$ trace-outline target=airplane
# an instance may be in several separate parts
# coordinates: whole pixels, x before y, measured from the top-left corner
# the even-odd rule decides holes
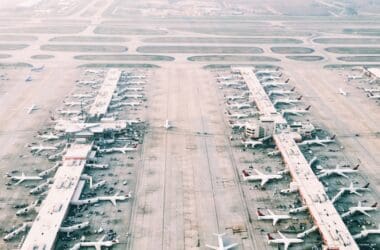
[[[241,103],[229,104],[228,102],[228,107],[234,109],[246,109],[252,107],[252,105],[248,103]]]
[[[270,209],[267,209],[267,210],[269,214],[270,215],[266,215],[262,213],[258,208],[257,211],[258,220],[272,220],[273,222],[273,226],[275,226],[276,225],[278,221],[283,220],[291,219],[291,216],[287,215],[277,215],[273,213]]]
[[[350,80],[363,79],[363,75],[349,75],[347,76],[348,80]]]
[[[123,102],[119,104],[122,106],[128,106],[133,107],[141,105],[141,102]]]
[[[285,80],[287,81],[281,82],[273,81],[261,83],[264,87],[275,87],[288,85],[289,79]]]
[[[86,221],[84,222],[70,226],[62,226],[59,228],[59,232],[67,233],[68,237],[70,234],[70,233],[76,231],[89,227],[90,224],[89,221]]]
[[[103,246],[104,247],[108,248],[113,246],[114,245],[119,243],[118,239],[104,241],[104,240],[106,236],[105,234],[99,241],[93,242],[79,242],[74,245],[70,250],[78,250],[82,247],[86,247],[87,248],[91,247],[96,249],[97,250],[101,250]]]
[[[344,187],[339,189],[340,191],[331,199],[332,203],[335,203],[344,193],[349,192],[351,194],[355,194],[359,196],[362,196],[362,194],[358,192],[361,191],[369,191],[369,187],[368,189],[369,183],[362,187],[354,187],[352,182],[351,182],[349,187]]]
[[[44,69],[44,65],[43,65],[39,67],[33,67],[31,70],[31,71],[38,72],[42,71]]]
[[[40,144],[39,146],[31,146],[30,148],[32,153],[33,152],[37,154],[43,151],[57,150],[57,147],[53,146],[44,146]]]
[[[138,86],[146,84],[146,82],[144,81],[131,81],[124,83],[125,84],[119,83],[119,85],[138,85]]]
[[[32,81],[32,77],[30,76],[28,76],[25,80],[25,82],[29,82]]]
[[[39,204],[39,200],[37,198],[37,200],[28,206],[24,208],[19,209],[16,213],[17,216],[25,215],[29,213],[33,210],[35,210],[36,206]]]
[[[14,184],[17,185],[18,185],[25,181],[33,181],[42,180],[43,178],[39,176],[27,176],[23,173],[22,172],[21,176],[15,176],[9,175],[7,174],[8,178],[9,176],[11,180],[16,181],[18,181]]]
[[[293,115],[300,116],[306,113],[308,113],[311,107],[311,105],[310,105],[304,109],[285,109],[281,110],[282,115]]]
[[[267,234],[268,240],[268,244],[284,244],[284,250],[288,250],[289,246],[292,244],[304,243],[302,239],[294,238],[286,238],[280,231],[276,232],[279,234],[281,238],[273,238],[269,233]]]
[[[248,124],[245,122],[246,123],[242,123],[230,121],[229,122],[232,129],[236,129],[240,130],[245,128]]]
[[[56,140],[60,138],[60,136],[58,135],[56,135],[52,133],[48,134],[45,134],[39,135],[36,137],[43,139],[43,141],[47,141]]]
[[[277,95],[286,95],[296,93],[294,92],[295,88],[294,86],[292,89],[288,90],[271,90],[268,92],[268,96]]]
[[[266,69],[264,70],[259,70],[254,73],[257,75],[268,75],[282,73],[277,70],[279,69],[274,70]]]
[[[127,78],[132,79],[144,79],[147,77],[144,75],[128,75]]]
[[[366,92],[372,93],[376,92],[374,93],[379,92],[380,92],[380,88],[375,88],[367,89],[369,88],[364,88],[365,93]]]
[[[358,212],[363,214],[367,216],[367,217],[371,217],[371,215],[366,212],[372,211],[376,211],[377,209],[377,202],[375,203],[371,206],[362,206],[362,205],[361,201],[359,201],[357,206],[350,207],[348,211],[342,214],[341,217],[344,218],[348,216],[352,215]]]
[[[243,180],[246,181],[261,181],[260,185],[263,187],[269,180],[276,179],[282,179],[283,177],[282,175],[276,174],[264,174],[259,171],[256,169],[253,170],[257,173],[254,175],[249,174],[246,170],[244,170],[242,171],[243,175]]]
[[[281,78],[281,74],[276,76],[274,75],[270,75],[259,77],[259,81],[262,82],[272,81],[279,80]]]
[[[106,184],[106,180],[102,180],[96,183],[91,185],[90,188],[91,190],[95,190],[105,185]]]
[[[230,118],[241,119],[248,118],[253,116],[253,114],[239,113],[232,113],[228,111],[227,112]]]
[[[257,140],[247,139],[249,140],[243,139],[242,138],[242,143],[246,148],[251,147],[249,148],[253,148],[258,145],[262,145],[264,141],[265,141],[271,138],[273,136],[269,135],[271,136],[268,136],[261,138]]]
[[[38,108],[35,104],[34,105],[33,103],[29,109],[28,109],[27,113],[30,114],[34,111],[39,109]]]
[[[218,246],[213,246],[208,244],[204,245],[208,248],[216,250],[228,250],[233,248],[239,245],[238,243],[233,243],[226,246],[225,247],[223,240],[223,236],[226,234],[224,233],[220,234],[213,234],[218,237]]]
[[[166,119],[164,126],[165,129],[167,130],[173,127],[168,119],[167,121]]]
[[[344,96],[347,96],[349,94],[342,89],[343,88],[339,88],[339,93]]]
[[[60,110],[59,113],[63,115],[78,115],[82,113],[82,111],[80,110]]]
[[[89,163],[84,166],[91,169],[107,169],[109,168],[109,164],[99,164]]]
[[[244,95],[235,95],[225,96],[225,99],[228,101],[232,101],[243,100],[247,99],[248,96],[243,94]]]
[[[225,82],[220,82],[218,83],[224,87],[233,87],[240,86],[244,84],[244,82],[238,81],[234,82],[236,81],[223,81]]]
[[[80,200],[72,200],[71,199],[70,204],[78,206],[84,205],[97,203],[101,201],[109,201],[116,207],[117,204],[115,203],[118,201],[123,201],[131,198],[132,194],[130,191],[128,195],[121,195],[123,196],[118,195],[118,193],[112,196],[100,196],[92,198]]]
[[[51,173],[57,169],[57,168],[61,166],[61,165],[58,161],[54,166],[50,168],[39,173],[38,176],[42,177],[42,178],[46,177]]]
[[[83,106],[87,105],[87,101],[65,101],[64,104],[66,106],[71,106],[69,107],[78,106]]]
[[[273,105],[282,104],[292,104],[301,102],[302,96],[299,97],[295,99],[285,98],[287,99],[278,99],[274,101]]]
[[[49,178],[47,181],[33,188],[28,192],[31,194],[38,194],[46,190],[48,187],[52,182]]]
[[[315,145],[326,146],[326,144],[330,143],[335,142],[335,136],[334,134],[331,138],[327,137],[324,139],[319,139],[317,135],[315,139],[305,140],[301,142],[297,144],[301,146],[306,145]]]
[[[128,125],[132,125],[142,123],[142,121],[140,120],[126,120],[126,122]]]
[[[3,237],[3,240],[6,241],[12,240],[14,238],[18,235],[23,232],[27,232],[26,231],[29,226],[30,228],[31,222],[26,222],[22,224],[23,225],[19,227],[14,230]]]
[[[218,76],[216,77],[218,81],[233,80],[236,78],[234,75],[229,75],[227,76]]]
[[[289,210],[289,213],[292,214],[303,212],[309,209],[308,208],[307,206],[302,206],[300,207],[294,208]]]
[[[370,92],[368,95],[369,98],[372,99],[380,99],[380,94],[376,94],[376,95]]]
[[[126,152],[132,151],[136,151],[137,149],[137,145],[134,145],[131,147],[127,145],[123,146],[125,147],[116,147],[105,149],[99,149],[98,151],[101,153],[110,153],[119,152],[125,154],[126,154]]]
[[[97,70],[87,69],[85,72],[86,75],[87,73],[94,74],[101,74],[105,72],[102,70]]]
[[[352,169],[350,168],[342,168],[338,165],[333,169],[324,169],[322,168],[317,175],[318,178],[320,178],[332,175],[339,175],[348,179],[348,176],[345,174],[349,174],[358,172],[359,164]]]
[[[359,234],[353,235],[354,240],[355,239],[359,239],[364,238],[371,234],[380,234],[380,225],[378,225],[378,228],[374,229],[366,229],[364,226],[364,228]]]
[[[126,87],[125,89],[126,91],[137,92],[142,91],[145,89],[142,87]]]
[[[144,95],[140,94],[127,94],[129,95],[124,95],[123,98],[137,99],[141,99],[144,98]]]
[[[76,84],[83,85],[95,85],[100,83],[97,81],[85,80],[81,80],[76,82],[78,83]]]

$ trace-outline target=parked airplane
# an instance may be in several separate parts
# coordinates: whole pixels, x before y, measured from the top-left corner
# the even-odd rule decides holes
[[[282,73],[277,70],[279,69],[274,70],[266,69],[264,70],[259,70],[254,73],[257,75],[269,75]]]
[[[126,89],[125,87],[126,91],[137,92],[143,91],[145,89],[142,87],[126,87]]]
[[[39,173],[38,176],[42,177],[43,178],[47,177],[49,174],[53,172],[61,166],[60,162],[57,162],[54,166],[50,168]]]
[[[232,95],[228,96],[225,96],[225,99],[228,101],[232,101],[243,100],[247,99],[248,95]]]
[[[260,82],[272,81],[279,80],[281,76],[281,74],[277,76],[271,75],[259,77]]]
[[[235,104],[226,103],[228,104],[228,108],[235,109],[244,109],[251,108],[252,106],[251,104],[247,103],[233,103]]]
[[[285,80],[287,81],[281,82],[273,81],[261,83],[264,87],[275,87],[288,85],[288,83],[290,79]]]
[[[377,202],[375,203],[371,206],[362,206],[362,205],[361,201],[359,201],[357,206],[350,207],[348,211],[342,214],[341,217],[344,218],[348,216],[352,215],[358,212],[359,213],[363,214],[369,217],[371,217],[371,215],[366,212],[372,211],[376,211],[377,209]]]
[[[18,185],[25,181],[31,181],[42,180],[43,178],[39,176],[27,176],[23,173],[22,172],[21,176],[16,176],[7,174],[7,175],[11,180],[16,181],[18,181],[14,184],[17,185]]]
[[[35,210],[36,206],[39,204],[39,200],[36,200],[36,201],[29,205],[29,206],[19,209],[16,213],[17,216],[25,215],[29,213],[33,210]]]
[[[105,234],[103,238],[98,241],[94,242],[79,242],[74,245],[70,250],[78,250],[83,247],[89,248],[90,247],[97,249],[95,250],[100,250],[104,247],[108,248],[113,246],[114,245],[119,243],[118,239],[104,241],[104,240],[106,236]]]
[[[302,206],[300,207],[294,208],[289,210],[289,213],[292,214],[303,212],[309,209],[308,208],[307,206]]]
[[[233,243],[226,246],[225,247],[223,240],[223,236],[226,234],[224,233],[222,234],[213,234],[218,237],[218,246],[214,246],[207,244],[206,243],[206,247],[211,249],[218,250],[228,250],[233,248],[239,245],[237,244],[239,243]]]
[[[285,109],[281,110],[282,115],[293,115],[300,116],[306,113],[309,113],[309,111],[311,107],[311,105],[309,106],[304,109]]]
[[[242,171],[243,175],[243,180],[246,181],[261,181],[260,185],[263,186],[269,181],[273,179],[282,179],[283,177],[282,175],[276,174],[264,174],[259,171],[256,169],[253,170],[257,173],[254,175],[249,174],[246,170],[244,170]]]
[[[38,72],[42,71],[44,69],[44,65],[43,65],[39,67],[33,67],[31,70],[31,71]]]
[[[107,169],[109,168],[109,164],[101,164],[90,163],[86,164],[86,167],[92,169]]]
[[[348,93],[341,88],[339,88],[339,93],[344,96],[347,96]]]
[[[335,135],[331,136],[333,137],[327,137],[324,139],[319,139],[319,138],[317,135],[315,139],[304,140],[301,142],[297,144],[301,146],[306,145],[315,145],[326,146],[326,144],[330,143],[335,142]]]
[[[347,76],[348,80],[350,80],[363,79],[363,75],[349,75]]]
[[[58,135],[56,135],[52,133],[48,134],[45,134],[39,135],[36,137],[43,139],[43,141],[47,141],[56,140],[60,138],[60,136]]]
[[[226,81],[218,83],[224,87],[233,87],[240,86],[244,84],[244,82],[236,81]]]
[[[364,90],[365,92],[374,93],[380,92],[380,88],[373,88],[367,89],[369,88],[364,88]]]
[[[248,118],[253,116],[253,114],[239,113],[232,113],[228,111],[227,112],[230,118],[241,119]]]
[[[358,172],[359,165],[355,166],[353,169],[349,168],[341,168],[338,164],[335,168],[331,169],[321,169],[318,174],[317,177],[320,178],[332,175],[339,175],[343,177],[347,178],[349,177],[345,174],[349,174]]]
[[[4,241],[8,241],[13,239],[14,238],[18,235],[22,233],[22,232],[26,232],[27,228],[30,227],[31,223],[32,222],[26,222],[22,224],[23,225],[17,228],[11,232],[5,235],[3,238]]]
[[[95,96],[91,94],[75,94],[73,95],[72,96],[72,97],[77,98],[83,99],[84,98],[92,98]]]
[[[144,79],[147,77],[144,75],[128,75],[127,78],[130,79]]]
[[[277,95],[282,95],[280,96],[292,94],[296,92],[294,92],[295,88],[294,86],[291,90],[280,90],[282,89],[276,90],[271,90],[268,92],[268,96]]]
[[[72,107],[75,106],[85,106],[89,103],[86,101],[65,101],[64,104],[66,106]]]
[[[33,188],[29,191],[29,193],[34,195],[37,194],[41,193],[47,189],[52,182],[49,178],[47,181]]]
[[[248,125],[247,122],[242,123],[230,121],[229,122],[232,129],[236,129],[240,130],[243,129]]]
[[[80,110],[60,110],[59,113],[63,115],[78,115],[82,113],[82,111]]]
[[[34,111],[39,109],[38,108],[35,104],[34,105],[33,103],[29,109],[28,109],[27,113],[30,114]]]
[[[101,153],[112,153],[117,152],[121,153],[126,154],[126,152],[135,151],[137,150],[137,145],[130,146],[126,145],[123,147],[116,147],[101,149],[97,150]]]
[[[234,75],[229,75],[227,76],[218,76],[215,78],[219,81],[232,80],[236,78]]]
[[[102,70],[97,70],[87,69],[85,72],[85,74],[89,74],[87,73],[94,74],[101,74],[105,72]]]
[[[359,239],[364,238],[371,234],[380,234],[380,226],[379,224],[378,228],[374,229],[368,229],[364,228],[359,234],[353,235],[354,240],[355,239]]]
[[[40,144],[41,145],[36,146],[32,146],[30,147],[31,151],[31,152],[38,153],[43,152],[41,151],[46,151],[57,150],[57,147],[53,146],[44,146]]]
[[[97,197],[80,200],[71,200],[70,204],[80,206],[82,205],[93,204],[97,203],[101,201],[109,201],[116,207],[117,200],[118,201],[123,201],[131,198],[132,194],[131,192],[127,195],[121,195],[121,197],[118,193],[112,196],[99,196]]]
[[[268,240],[268,244],[283,244],[284,246],[284,250],[288,250],[289,246],[292,244],[304,243],[302,239],[294,238],[286,238],[280,231],[276,232],[279,234],[281,238],[276,238],[272,237],[269,233],[267,234]]]
[[[60,232],[67,233],[67,235],[68,235],[73,232],[89,227],[90,224],[89,221],[86,221],[84,222],[70,226],[61,226],[59,229]]]
[[[292,104],[301,102],[302,96],[299,97],[295,99],[285,98],[287,99],[278,99],[273,102],[273,105],[282,104]]]
[[[354,187],[352,182],[351,182],[349,187],[344,187],[339,189],[340,191],[331,199],[332,203],[336,202],[344,193],[349,192],[351,194],[355,194],[359,196],[362,196],[362,194],[358,192],[361,191],[367,191],[369,190],[368,185],[369,187],[369,183],[362,187]]]
[[[247,139],[242,139],[242,143],[247,149],[248,147],[252,148],[256,147],[258,145],[262,145],[264,141],[265,141],[271,138],[273,136],[269,135],[271,136],[268,136],[261,138],[257,140]]]
[[[270,215],[266,215],[262,213],[258,208],[257,211],[258,220],[272,220],[273,222],[273,226],[275,226],[276,225],[278,221],[283,220],[291,219],[291,216],[287,215],[277,215],[273,213],[270,209],[267,209],[267,210],[269,214]]]
[[[30,76],[29,76],[24,80],[27,82],[28,82],[32,81],[32,77]]]

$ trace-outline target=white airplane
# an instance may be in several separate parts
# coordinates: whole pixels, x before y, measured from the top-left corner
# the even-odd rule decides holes
[[[28,82],[32,81],[32,77],[30,76],[29,76],[24,80],[27,82]]]
[[[38,72],[43,70],[44,69],[44,65],[43,65],[39,67],[33,67],[31,70],[31,71]]]
[[[269,75],[265,76],[259,77],[260,82],[264,82],[271,81],[279,80],[281,77],[281,75],[276,76],[272,75]]]
[[[228,101],[233,101],[242,100],[246,100],[248,96],[246,95],[231,95],[229,96],[225,96],[225,99]]]
[[[164,127],[166,130],[167,130],[173,127],[170,122],[169,120],[165,120]]]
[[[347,96],[349,94],[341,88],[339,88],[339,93],[344,96]]]
[[[254,148],[259,145],[262,145],[264,141],[265,141],[271,138],[273,136],[269,135],[271,136],[268,136],[261,138],[257,140],[247,139],[249,140],[245,139],[242,139],[242,143],[246,148],[251,147],[249,148]]]
[[[38,194],[46,190],[52,182],[50,179],[45,182],[33,188],[28,192],[31,194]]]
[[[123,98],[132,99],[140,99],[144,98],[144,95],[140,94],[127,94],[129,95],[124,95]]]
[[[33,181],[42,180],[43,178],[39,176],[27,176],[23,173],[22,172],[21,176],[7,175],[11,180],[16,181],[18,181],[14,184],[17,185],[18,185],[25,181]]]
[[[73,232],[89,227],[90,224],[89,221],[86,221],[84,222],[70,226],[61,226],[59,229],[60,232],[67,233],[67,235],[68,235]]]
[[[369,187],[368,189],[369,183],[362,187],[354,187],[352,182],[351,182],[349,187],[344,187],[339,189],[340,191],[331,199],[332,203],[335,203],[344,193],[349,192],[351,194],[355,194],[359,196],[362,196],[362,194],[358,192],[361,191],[369,191]]]
[[[248,118],[253,116],[252,114],[240,113],[232,113],[228,111],[227,110],[228,115],[230,118],[241,119]]]
[[[226,234],[225,233],[221,234],[213,234],[218,237],[218,246],[214,246],[207,244],[206,243],[206,247],[211,249],[218,250],[228,250],[233,248],[239,245],[238,243],[233,243],[226,246],[225,247],[223,240],[223,236]]]
[[[257,173],[254,175],[249,174],[246,170],[244,170],[242,171],[243,175],[243,180],[246,181],[261,181],[260,185],[263,187],[268,181],[275,179],[282,179],[283,177],[282,175],[276,174],[264,174],[259,171],[256,169],[253,170]]]
[[[25,222],[27,223],[23,223],[22,226],[19,227],[14,230],[3,237],[3,240],[6,241],[12,240],[14,238],[18,235],[22,233],[22,232],[26,232],[27,228],[30,227],[31,223],[29,222]]]
[[[307,209],[308,211],[308,207],[306,206],[302,206],[300,207],[294,208],[289,210],[290,215],[291,214],[294,214],[306,211]]]
[[[282,95],[280,96],[292,94],[296,92],[294,92],[295,88],[294,86],[292,89],[288,90],[271,90],[268,92],[268,96],[277,95]]]
[[[235,109],[244,109],[251,108],[252,106],[251,104],[247,103],[236,103],[232,104],[226,103],[228,104],[228,108]]]
[[[281,238],[276,238],[272,237],[269,233],[267,234],[268,240],[268,244],[284,244],[284,250],[288,250],[289,246],[292,244],[304,243],[302,239],[294,238],[286,238],[280,231],[276,232],[279,234]]]
[[[289,79],[287,79],[287,80],[283,82],[273,81],[261,83],[264,87],[273,87],[284,86],[288,85]]]
[[[350,80],[363,79],[363,75],[349,75],[347,76],[348,80]]]
[[[126,120],[126,123],[129,125],[139,124],[143,122],[142,121],[137,119],[135,120],[131,120],[133,119],[129,120]]]
[[[377,202],[370,206],[362,206],[362,205],[361,201],[359,201],[357,206],[350,207],[348,211],[342,214],[341,217],[344,218],[348,216],[352,215],[358,212],[367,216],[367,217],[371,217],[371,215],[366,212],[372,211],[376,211],[377,209]]]
[[[128,106],[133,107],[141,105],[141,102],[123,102],[119,104],[123,105],[121,106]]]
[[[380,88],[369,88],[371,89],[364,88],[364,91],[370,93],[376,93],[380,92]]]
[[[109,248],[113,246],[114,245],[119,243],[118,239],[105,241],[104,240],[106,236],[105,234],[103,238],[96,242],[80,242],[75,244],[70,250],[78,250],[83,247],[87,248],[91,247],[97,249],[95,250],[100,250],[104,247]]]
[[[54,166],[50,168],[39,173],[38,176],[42,177],[43,178],[47,177],[47,176],[53,172],[61,166],[60,162],[57,162]]]
[[[273,226],[275,226],[276,225],[278,221],[283,220],[291,219],[291,216],[287,215],[277,215],[273,213],[270,209],[267,209],[267,210],[269,214],[270,215],[266,215],[262,213],[258,208],[257,211],[258,220],[272,220],[273,222]]]
[[[268,75],[282,73],[277,70],[279,69],[274,70],[266,69],[264,70],[259,70],[254,73],[257,75]]]
[[[60,110],[59,113],[63,115],[78,115],[82,113],[82,111],[80,110]]]
[[[101,74],[105,72],[102,70],[97,70],[87,69],[85,72],[85,74],[89,74],[87,73],[92,74]]]
[[[144,75],[128,75],[127,78],[130,79],[144,79],[147,77]]]
[[[285,98],[287,99],[278,99],[273,102],[273,105],[282,104],[292,104],[301,102],[302,96],[299,97],[295,99]]]
[[[43,139],[43,141],[46,141],[57,140],[61,137],[58,135],[56,135],[52,133],[48,134],[45,134],[39,135],[36,137]]]
[[[76,82],[78,83],[76,84],[83,85],[95,85],[100,83],[97,81],[85,80],[81,80]]]
[[[53,146],[44,146],[40,144],[41,145],[36,146],[32,146],[30,147],[31,151],[32,152],[37,153],[37,154],[43,151],[46,151],[57,150],[57,147]]]
[[[24,208],[19,209],[16,213],[17,216],[20,216],[25,215],[29,213],[33,210],[35,210],[36,206],[39,204],[39,200],[37,200],[28,206]]]
[[[109,164],[101,164],[89,163],[84,166],[91,169],[107,169],[109,168]]]
[[[304,109],[285,109],[281,110],[282,115],[293,115],[300,116],[304,114],[309,113],[309,111],[311,107],[311,105],[309,106]]]
[[[240,130],[245,128],[248,124],[246,122],[242,123],[230,121],[229,122],[232,129],[236,129]]]
[[[65,101],[64,104],[66,106],[72,107],[75,106],[85,106],[89,103],[86,101]]]
[[[122,195],[121,197],[118,193],[112,196],[100,196],[92,198],[80,200],[71,200],[70,204],[78,206],[97,203],[101,201],[110,201],[116,208],[117,204],[116,205],[117,201],[123,201],[131,198],[132,194],[131,192],[127,195]]]
[[[370,99],[380,99],[380,94],[377,94],[369,93],[368,96]]]
[[[238,81],[222,81],[224,82],[220,82],[218,83],[224,87],[233,87],[240,86],[244,84],[244,82]]]
[[[34,104],[31,105],[31,106],[27,111],[28,114],[31,114],[33,111],[38,110],[38,107]]]
[[[378,228],[374,229],[368,229],[364,228],[359,234],[353,235],[354,240],[355,239],[359,239],[364,238],[371,234],[380,234],[380,226],[379,224]]]
[[[317,135],[315,139],[305,140],[301,141],[303,142],[298,143],[298,145],[302,145],[300,146],[307,145],[316,145],[325,146],[330,143],[335,142],[335,135],[331,136],[333,137],[327,137],[324,139],[319,139]]]
[[[318,174],[317,177],[320,178],[332,175],[339,175],[348,179],[348,176],[345,174],[357,173],[358,171],[359,165],[356,165],[353,169],[349,168],[341,168],[338,164],[335,168],[331,169],[321,169]]]
[[[133,145],[132,147],[127,145],[123,146],[125,147],[114,147],[106,149],[99,149],[98,151],[101,153],[110,153],[119,152],[125,154],[127,153],[125,152],[136,151],[137,149],[137,145]]]
[[[137,92],[143,91],[145,89],[142,87],[126,87],[125,89],[126,91]]]
[[[215,78],[219,81],[234,80],[236,77],[233,75],[231,75],[225,76],[220,75]]]
[[[120,84],[119,82],[119,85],[138,85],[138,86],[146,84],[146,82],[144,81],[130,81],[128,82],[124,83],[126,84]]]

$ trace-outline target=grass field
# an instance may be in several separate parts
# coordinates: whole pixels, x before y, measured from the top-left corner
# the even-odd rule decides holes
[[[18,50],[23,49],[29,46],[30,45],[24,44],[0,44],[0,50],[6,51],[9,50]]]
[[[263,50],[261,48],[255,47],[220,46],[142,46],[137,48],[137,52],[150,53],[176,53],[180,54],[185,53],[191,53],[195,54],[202,53],[202,54],[206,53],[237,54],[256,54],[263,53]]]
[[[75,59],[80,60],[84,60],[111,61],[173,61],[176,59],[173,57],[158,55],[79,55],[74,57]]]
[[[65,45],[67,44],[58,45],[55,45],[49,44],[47,45],[41,45],[41,50],[51,51],[72,52],[102,52],[106,53],[115,52],[126,52],[127,48],[123,46],[115,45],[85,45],[79,44],[81,45],[74,44]]]
[[[248,37],[244,38],[224,37],[155,37],[153,38],[149,38],[143,39],[143,42],[150,43],[204,43],[227,44],[298,44],[303,43],[301,40],[292,38],[278,38]]]
[[[39,60],[51,59],[55,57],[53,55],[49,55],[41,54],[39,55],[35,55],[31,56],[31,59],[41,59]]]
[[[312,40],[316,43],[325,44],[376,44],[380,44],[380,38],[319,38]]]
[[[208,62],[211,61],[248,61],[267,62],[277,62],[281,60],[272,57],[262,56],[252,56],[232,55],[207,55],[203,56],[194,56],[186,58],[190,61]]]
[[[337,57],[337,59],[341,61],[352,62],[380,62],[380,56],[348,56],[346,57]]]
[[[286,56],[286,58],[293,60],[300,61],[304,61],[308,62],[319,61],[324,59],[324,57],[320,56]]]
[[[325,50],[332,53],[343,54],[380,54],[380,47],[328,47],[330,48],[325,48]]]
[[[83,68],[161,68],[157,65],[151,64],[126,64],[120,63],[122,64],[108,63],[94,63],[90,64],[83,64],[78,66],[78,67]]]
[[[80,42],[99,43],[119,43],[128,41],[130,40],[123,37],[114,37],[94,36],[61,36],[59,37],[55,37],[50,39],[49,41],[56,42]]]
[[[309,54],[314,52],[314,49],[305,47],[272,47],[271,50],[272,52],[280,54]]]

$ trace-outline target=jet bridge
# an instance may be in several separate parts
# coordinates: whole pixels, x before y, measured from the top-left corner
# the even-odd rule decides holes
[[[20,250],[43,250],[54,249],[57,235],[69,209],[70,203],[80,181],[80,177],[85,167],[87,158],[91,151],[92,144],[75,144],[68,148],[66,154],[63,159],[63,165],[59,167],[54,177],[54,182],[45,199],[42,203],[38,214],[32,225],[31,229],[27,235],[23,244]]]

